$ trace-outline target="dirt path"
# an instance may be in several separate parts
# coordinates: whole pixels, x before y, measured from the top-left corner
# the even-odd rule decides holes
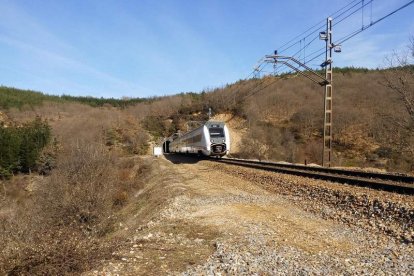
[[[370,274],[411,274],[414,270],[413,247],[382,236],[376,236],[362,229],[347,227],[331,220],[327,220],[305,211],[282,196],[268,191],[251,182],[236,176],[213,170],[206,164],[189,159],[169,156],[170,161],[160,158],[152,162],[153,175],[149,179],[146,188],[137,195],[137,203],[141,199],[152,200],[151,196],[158,195],[161,202],[144,224],[128,222],[125,232],[131,235],[129,245],[120,252],[114,252],[113,262],[103,264],[102,268],[87,274],[134,275],[183,274],[187,275],[248,274],[353,274],[357,273]],[[137,208],[135,217],[142,213],[143,209]]]

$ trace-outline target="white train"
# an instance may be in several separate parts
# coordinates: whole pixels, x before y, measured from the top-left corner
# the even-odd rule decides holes
[[[163,145],[164,152],[169,153],[169,152],[176,153],[189,153],[210,156],[216,156],[221,157],[229,153],[230,149],[230,138],[229,131],[224,122],[208,121],[203,125],[182,135],[175,134],[166,140]]]

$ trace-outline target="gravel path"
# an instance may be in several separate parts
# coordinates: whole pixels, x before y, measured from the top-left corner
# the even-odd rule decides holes
[[[338,222],[360,227],[396,238],[405,243],[414,243],[414,197],[409,195],[403,195],[370,189],[361,187],[305,178],[297,176],[263,171],[236,166],[225,166],[215,163],[209,162],[205,164],[213,169],[251,181],[269,191],[282,195],[292,203],[301,207],[301,208],[314,213],[324,218],[338,221]]]
[[[412,221],[408,221],[413,199],[399,196],[373,193],[369,190],[330,186],[326,183],[262,172],[241,168],[222,166],[206,161],[194,162],[170,158],[170,161],[158,158],[155,162],[161,169],[154,178],[161,189],[177,191],[165,198],[164,204],[146,224],[133,229],[129,247],[114,253],[114,261],[91,273],[95,275],[152,275],[168,274],[173,275],[351,275],[357,274],[374,275],[412,275],[414,271],[414,247],[412,242],[404,237],[412,228]],[[376,213],[368,217],[366,208],[376,200],[375,206],[382,206],[384,199],[395,204],[396,211],[382,208],[392,218],[384,220],[384,229],[377,227],[383,216]],[[369,203],[363,204],[353,198],[362,198]],[[147,191],[143,191],[139,194],[148,200]],[[270,188],[271,184],[279,184],[278,188]],[[345,194],[352,200],[343,200]]]

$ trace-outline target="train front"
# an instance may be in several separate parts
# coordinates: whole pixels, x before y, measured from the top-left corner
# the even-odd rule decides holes
[[[208,149],[210,153],[210,156],[223,156],[229,153],[230,149],[230,138],[229,131],[227,127],[224,122],[216,122],[210,121],[205,124],[206,128],[205,130],[207,133],[206,137],[210,137],[210,143],[208,143]]]

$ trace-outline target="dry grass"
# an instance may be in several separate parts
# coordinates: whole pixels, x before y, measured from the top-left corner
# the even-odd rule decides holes
[[[125,111],[109,106],[99,108],[95,108],[81,104],[75,103],[64,103],[46,102],[42,106],[22,108],[22,110],[12,109],[6,112],[7,116],[17,122],[24,122],[29,121],[38,116],[48,121],[52,127],[54,136],[64,148],[71,148],[76,145],[77,141],[89,141],[92,143],[105,144],[108,138],[107,134],[111,131],[117,132],[119,135],[116,142],[122,147],[131,153],[140,154],[146,153],[147,148],[144,146],[147,142],[149,138],[142,129],[139,121],[140,117],[131,112],[131,108]],[[145,104],[141,104],[137,110],[146,112]]]
[[[152,124],[149,130],[167,135],[178,129],[186,131],[186,121],[202,120],[207,107],[211,107],[214,113],[230,113],[245,120],[249,129],[244,136],[245,147],[241,147],[240,157],[258,157],[302,163],[321,163],[321,153],[315,153],[322,139],[323,121],[323,88],[300,76],[284,78],[269,77],[239,82],[209,91],[207,93],[196,96],[190,94],[165,97],[157,100],[128,107],[125,112],[141,119],[151,115],[158,124]],[[334,81],[333,119],[334,165],[345,166],[354,165],[376,167],[396,171],[414,171],[413,133],[403,129],[397,124],[408,121],[409,117],[398,94],[386,87],[385,83],[384,71],[378,70],[335,70]],[[377,149],[382,147],[391,148],[391,154],[385,157],[378,154]],[[263,149],[263,153],[251,150],[256,148]],[[269,137],[268,133],[274,133],[273,137]]]
[[[143,183],[139,180],[147,170],[135,159],[120,159],[109,152],[106,147],[93,144],[79,142],[77,147],[66,153],[64,158],[59,158],[57,168],[45,180],[30,197],[18,202],[11,197],[3,201],[0,210],[0,274],[21,275],[51,275],[76,274],[93,269],[103,260],[113,258],[112,254],[118,247],[123,245],[125,239],[113,236],[119,218],[117,214],[129,203],[131,193],[142,188]]]
[[[268,159],[289,161],[301,163],[320,163],[321,154],[315,154],[316,145],[321,143],[323,114],[323,88],[300,76],[290,76],[278,78],[270,77],[239,82],[199,94],[183,94],[165,97],[127,107],[122,111],[111,107],[95,108],[73,103],[61,107],[55,103],[47,103],[32,110],[23,108],[23,112],[11,110],[8,115],[22,120],[32,118],[37,114],[48,118],[56,124],[56,135],[65,139],[78,131],[72,124],[78,127],[80,121],[89,126],[91,132],[83,134],[108,140],[108,144],[115,146],[122,144],[124,149],[130,153],[141,154],[149,152],[145,142],[150,139],[136,122],[143,121],[150,116],[156,123],[151,124],[148,130],[155,136],[168,136],[178,129],[186,131],[186,121],[203,120],[208,107],[212,108],[214,113],[230,113],[246,120],[249,130],[245,136],[246,143],[253,146],[241,147],[240,156],[251,157],[259,155]],[[385,85],[387,70],[335,70],[334,80],[333,123],[334,152],[333,161],[334,165],[343,166],[355,165],[368,166],[400,171],[414,171],[414,156],[412,127],[405,130],[398,124],[408,121],[409,117],[400,96]],[[263,153],[251,152],[252,148],[270,149]],[[390,154],[382,156],[383,148],[391,149]],[[276,135],[272,138],[267,137],[269,130]],[[368,147],[358,147],[360,140]],[[135,122],[130,125],[128,117],[134,118]],[[101,131],[107,131],[107,136],[102,138]],[[256,141],[247,141],[251,138]]]
[[[129,194],[142,186],[136,160],[124,159],[130,148],[145,149],[148,137],[143,134],[137,138],[132,136],[134,131],[141,130],[137,120],[114,108],[93,108],[77,104],[60,105],[52,103],[33,109],[20,112],[12,110],[8,113],[9,118],[22,122],[30,120],[32,116],[40,115],[49,120],[53,134],[58,142],[58,152],[54,170],[37,185],[35,190],[30,193],[24,190],[29,180],[18,177],[5,184],[7,193],[2,194],[0,204],[0,274],[21,275],[52,275],[75,274],[90,270],[105,259],[112,258],[111,253],[123,243],[110,235],[116,230],[117,214],[130,202]],[[117,145],[109,148],[105,145],[107,132],[111,129],[119,130],[120,138]],[[22,183],[11,188],[7,185],[14,185],[19,178]]]
[[[205,97],[215,112],[225,112],[229,110],[247,119],[247,125],[249,129],[244,139],[248,146],[241,148],[240,156],[255,157],[261,156],[265,158],[303,163],[306,159],[308,163],[320,163],[321,153],[315,154],[315,146],[321,143],[323,120],[323,88],[300,76],[295,78],[279,79],[269,77],[262,79],[236,83],[217,90]],[[334,150],[334,164],[345,166],[355,164],[362,166],[369,166],[401,171],[409,171],[414,169],[412,150],[413,132],[409,133],[403,129],[396,122],[406,122],[409,118],[403,103],[397,94],[384,85],[384,71],[354,72],[350,70],[340,72],[336,71],[334,78],[333,122]],[[381,156],[375,151],[380,147],[391,147],[391,153],[388,157]],[[262,154],[252,149],[270,148]],[[247,96],[253,91],[259,91],[253,96]],[[274,133],[273,137],[269,138],[269,133]]]
[[[58,167],[46,181],[34,193],[31,198],[1,217],[2,225],[0,236],[2,263],[0,271],[18,275],[25,274],[54,274],[77,273],[89,268],[98,260],[109,256],[112,249],[111,242],[106,242],[100,238],[111,231],[111,217],[117,202],[115,198],[118,188],[117,170],[114,157],[110,156],[105,148],[94,145],[79,143],[77,148],[72,149],[65,157],[58,162]]]

